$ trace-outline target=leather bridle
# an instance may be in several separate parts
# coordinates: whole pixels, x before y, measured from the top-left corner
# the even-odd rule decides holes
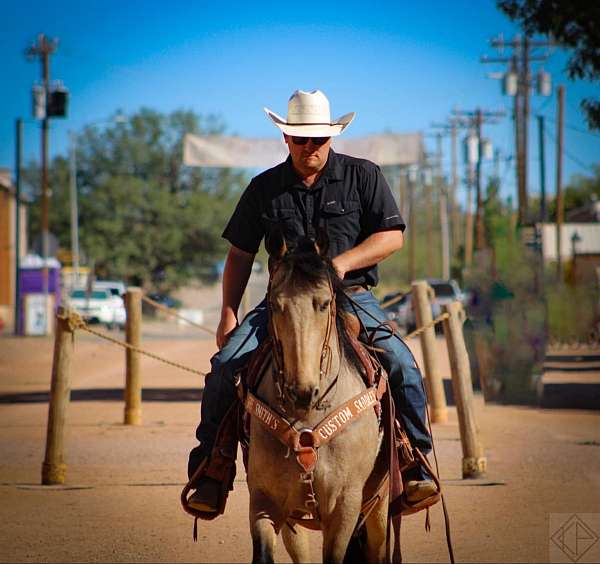
[[[272,282],[277,271],[281,266],[281,260],[273,266],[267,289],[268,325],[268,330],[273,343],[274,373],[274,380],[278,397],[279,407],[286,413],[285,401],[289,400],[293,404],[293,398],[290,387],[285,383],[283,349],[274,321],[272,297]],[[327,280],[329,288],[330,298],[328,309],[328,317],[325,335],[321,349],[319,375],[319,381],[326,380],[331,370],[332,358],[330,343],[332,331],[335,325],[336,311],[335,294],[329,274]],[[329,392],[337,380],[337,375],[335,380],[319,398],[311,404],[309,409],[316,407],[323,409],[328,406],[323,403],[324,398]]]

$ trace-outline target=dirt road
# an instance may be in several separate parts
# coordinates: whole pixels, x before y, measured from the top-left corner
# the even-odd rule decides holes
[[[192,542],[192,520],[179,508],[179,492],[185,480],[185,466],[198,416],[202,378],[158,363],[150,359],[142,359],[144,386],[143,426],[124,427],[121,394],[124,378],[124,352],[91,336],[77,334],[73,400],[69,408],[66,447],[67,487],[55,488],[39,486],[44,452],[52,340],[0,338],[0,562],[244,562],[252,558],[247,519],[248,494],[241,468],[225,515],[210,523],[200,523],[198,544]],[[452,532],[457,562],[546,562],[563,554],[549,538],[571,514],[576,513],[596,535],[600,535],[600,413],[577,411],[544,411],[530,408],[484,405],[479,397],[475,403],[490,472],[484,482],[461,481],[461,449],[455,410],[450,408],[450,422],[433,428],[451,520]],[[214,346],[211,339],[172,324],[147,324],[143,345],[156,353],[206,371]],[[447,562],[441,508],[433,508],[431,533],[425,533],[423,514],[404,519],[403,546],[405,562]],[[600,561],[600,541],[578,561]],[[319,560],[319,541],[314,536],[313,559]],[[279,545],[276,558],[281,561],[290,561]]]

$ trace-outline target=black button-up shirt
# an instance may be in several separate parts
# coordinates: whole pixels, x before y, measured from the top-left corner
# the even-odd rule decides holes
[[[405,230],[405,225],[389,187],[379,167],[371,162],[330,151],[327,163],[317,182],[309,188],[305,186],[293,167],[291,158],[253,178],[243,194],[223,234],[231,244],[246,252],[254,254],[258,251],[261,241],[277,226],[282,228],[287,241],[291,243],[301,237],[316,238],[318,226],[324,228],[329,238],[329,256],[332,258],[356,246],[375,232],[393,229]],[[375,286],[378,280],[377,265],[346,273],[344,281],[347,285],[362,285]]]

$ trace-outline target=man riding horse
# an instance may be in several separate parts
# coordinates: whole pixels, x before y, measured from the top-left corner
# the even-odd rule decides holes
[[[363,341],[386,317],[370,290],[378,281],[377,264],[403,246],[404,222],[381,170],[372,162],[336,153],[331,148],[331,138],[342,133],[355,117],[354,113],[347,114],[335,121],[331,121],[328,98],[320,91],[307,92],[298,90],[289,98],[287,120],[265,108],[267,115],[282,132],[290,153],[286,161],[254,177],[243,194],[223,234],[231,244],[223,272],[222,310],[216,338],[219,351],[211,358],[211,372],[207,375],[201,408],[201,420],[196,432],[200,444],[190,452],[188,474],[191,479],[199,465],[209,457],[220,425],[236,397],[235,376],[268,334],[268,313],[265,299],[239,323],[237,311],[248,281],[254,259],[263,238],[281,228],[289,244],[303,237],[316,239],[318,231],[324,230],[329,240],[328,253],[354,304],[350,303],[351,312],[359,318],[363,328],[360,337]],[[410,351],[404,342],[395,337],[376,341],[378,356],[388,375],[397,414],[412,444],[426,455],[431,449],[431,441],[426,422],[426,404],[420,372]],[[218,512],[221,485],[218,480],[205,476],[192,485],[197,489],[188,500],[190,507],[203,512]],[[416,502],[436,493],[436,486],[424,469],[418,465],[405,479],[407,501]]]

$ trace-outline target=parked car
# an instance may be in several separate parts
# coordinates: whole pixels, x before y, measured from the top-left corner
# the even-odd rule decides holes
[[[427,281],[434,291],[435,295],[435,300],[440,306],[445,305],[454,301],[460,301],[464,303],[466,295],[461,290],[455,279],[446,280],[430,279]]]
[[[149,293],[148,297],[159,304],[172,309],[176,309],[181,306],[181,302],[167,295],[163,294],[153,293]]]
[[[89,293],[83,289],[77,289],[72,291],[69,296],[69,305],[78,311],[87,322],[92,323],[100,323],[104,324],[109,328],[117,327],[124,328],[126,320],[126,312],[123,300],[120,296],[113,295],[110,290],[96,288]]]
[[[147,297],[160,305],[172,309],[179,309],[182,305],[180,300],[175,299],[165,294],[155,293],[150,293]],[[142,312],[144,316],[155,317],[159,314],[159,310],[153,305],[143,301],[142,304]]]
[[[381,302],[385,306],[386,302],[394,301],[389,305],[383,308],[386,313],[388,319],[395,322],[400,328],[407,332],[413,331],[416,326],[416,318],[413,306],[412,296],[411,292],[404,293],[402,292],[395,292],[385,296]],[[432,303],[432,316],[439,315],[439,306]]]
[[[384,309],[389,319],[396,322],[398,326],[408,332],[413,331],[416,327],[416,316],[413,305],[412,296],[410,292],[404,295],[400,292],[396,292],[391,294],[386,295],[382,301],[383,304],[391,299],[402,296],[398,301],[390,305]],[[427,281],[434,291],[435,297],[431,302],[432,318],[440,317],[442,310],[442,306],[453,301],[464,301],[465,296],[455,280],[450,280],[428,279]],[[436,332],[441,332],[443,327],[439,323],[435,328]]]
[[[122,298],[126,292],[126,287],[125,283],[121,281],[105,280],[96,280],[93,284],[93,289],[108,289],[113,296],[118,296]]]

